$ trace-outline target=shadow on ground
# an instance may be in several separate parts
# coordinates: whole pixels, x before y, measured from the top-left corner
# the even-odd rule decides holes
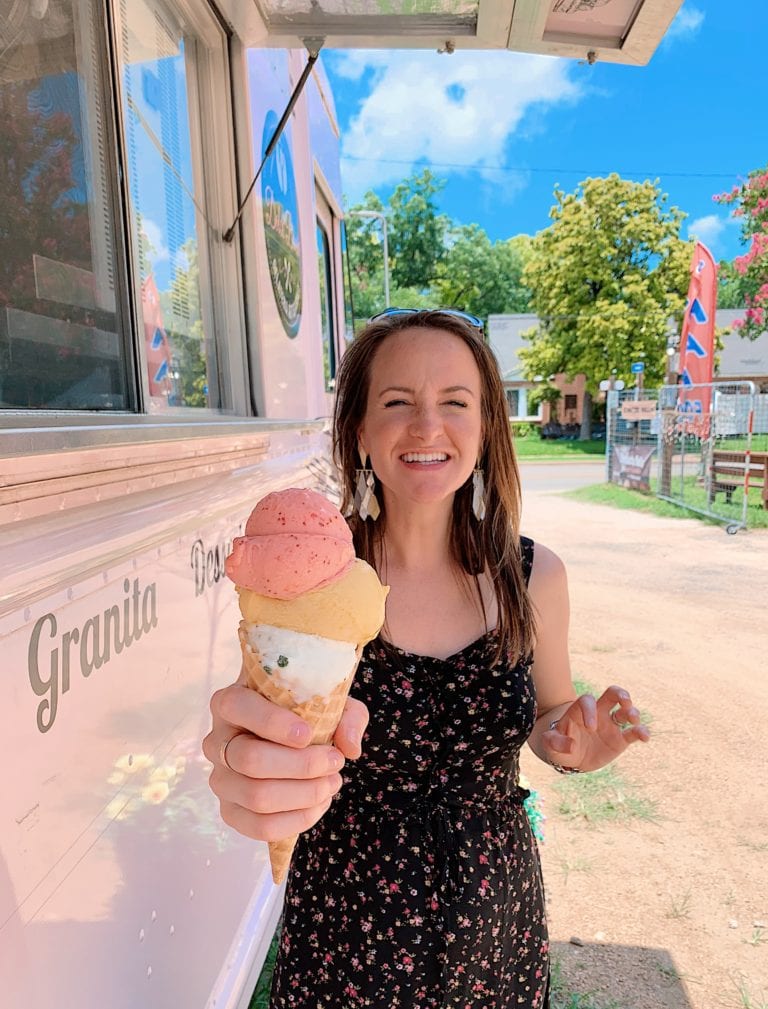
[[[687,995],[685,977],[680,974],[670,952],[665,949],[595,943],[577,945],[555,941],[552,945],[553,982],[552,1009],[657,1009],[691,1009],[692,1004]]]

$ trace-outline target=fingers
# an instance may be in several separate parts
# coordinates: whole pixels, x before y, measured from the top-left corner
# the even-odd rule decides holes
[[[645,724],[640,724],[623,730],[622,731],[625,740],[629,743],[637,741],[647,743],[650,739],[650,730]]]
[[[633,719],[639,722],[639,713],[632,702],[629,692],[619,686],[610,686],[603,693],[597,702],[598,713],[603,717],[613,714],[613,720],[622,723],[631,721],[629,714],[633,713]]]
[[[332,797],[319,804],[309,808],[270,814],[261,814],[255,813],[238,804],[225,801],[220,802],[221,817],[227,824],[239,833],[252,839],[273,842],[297,835],[311,828],[321,818],[331,805]]]
[[[212,734],[218,735],[223,731],[227,733],[227,738],[232,735],[231,726],[236,726],[260,738],[294,748],[307,747],[311,738],[311,728],[306,722],[288,710],[272,703],[255,691],[237,683],[213,693],[210,704],[214,728]],[[230,728],[224,731],[219,724],[224,721]]]
[[[366,704],[350,696],[347,701],[333,740],[335,745],[347,759],[357,760],[360,756],[362,751],[362,740],[369,722],[369,713]]]
[[[619,686],[613,686],[606,689],[597,703],[599,713],[603,718],[608,715],[610,719],[624,735],[628,742],[636,739],[646,741],[650,736],[648,729],[642,725],[640,711],[633,703],[629,692]],[[633,733],[631,729],[643,729],[638,733]]]
[[[222,802],[240,806],[253,813],[265,815],[310,809],[326,803],[342,788],[342,778],[337,772],[317,778],[298,780],[272,779],[267,778],[253,779],[220,766],[214,767],[210,777],[211,788]]]
[[[257,738],[249,734],[243,733],[230,740],[227,749],[227,763],[230,769],[249,778],[294,779],[311,779],[318,778],[340,771],[345,763],[343,755],[333,746],[315,745],[298,750]]]

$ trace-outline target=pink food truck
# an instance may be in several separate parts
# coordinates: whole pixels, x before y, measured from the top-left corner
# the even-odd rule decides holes
[[[436,0],[425,4],[281,0],[35,0],[5,5],[0,28],[0,688],[2,775],[0,820],[0,1000],[6,1009],[246,1009],[280,913],[281,892],[272,885],[265,847],[237,836],[220,822],[199,745],[208,725],[208,697],[239,669],[236,596],[223,576],[223,560],[255,501],[268,491],[293,484],[333,488],[327,428],[335,370],[353,326],[345,302],[339,136],[332,92],[315,53],[325,47],[504,48],[630,63],[647,62],[681,0],[613,0],[604,3],[525,0]]]

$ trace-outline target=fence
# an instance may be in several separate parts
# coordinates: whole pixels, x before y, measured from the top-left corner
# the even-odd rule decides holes
[[[689,510],[723,522],[730,533],[746,527],[748,504],[768,500],[768,395],[758,395],[752,382],[664,387],[656,391],[609,392],[607,415],[607,480],[649,492]]]

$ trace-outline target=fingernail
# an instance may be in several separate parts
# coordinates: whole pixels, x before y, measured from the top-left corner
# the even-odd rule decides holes
[[[345,761],[343,756],[337,749],[333,749],[329,752],[328,759],[328,763],[329,771],[333,772],[338,771],[344,766]]]
[[[345,734],[346,738],[353,750],[357,751],[361,749],[361,733],[353,727],[350,727]]]
[[[304,722],[300,722],[290,728],[289,737],[291,741],[300,745],[304,745],[308,744],[311,738],[311,728]]]

